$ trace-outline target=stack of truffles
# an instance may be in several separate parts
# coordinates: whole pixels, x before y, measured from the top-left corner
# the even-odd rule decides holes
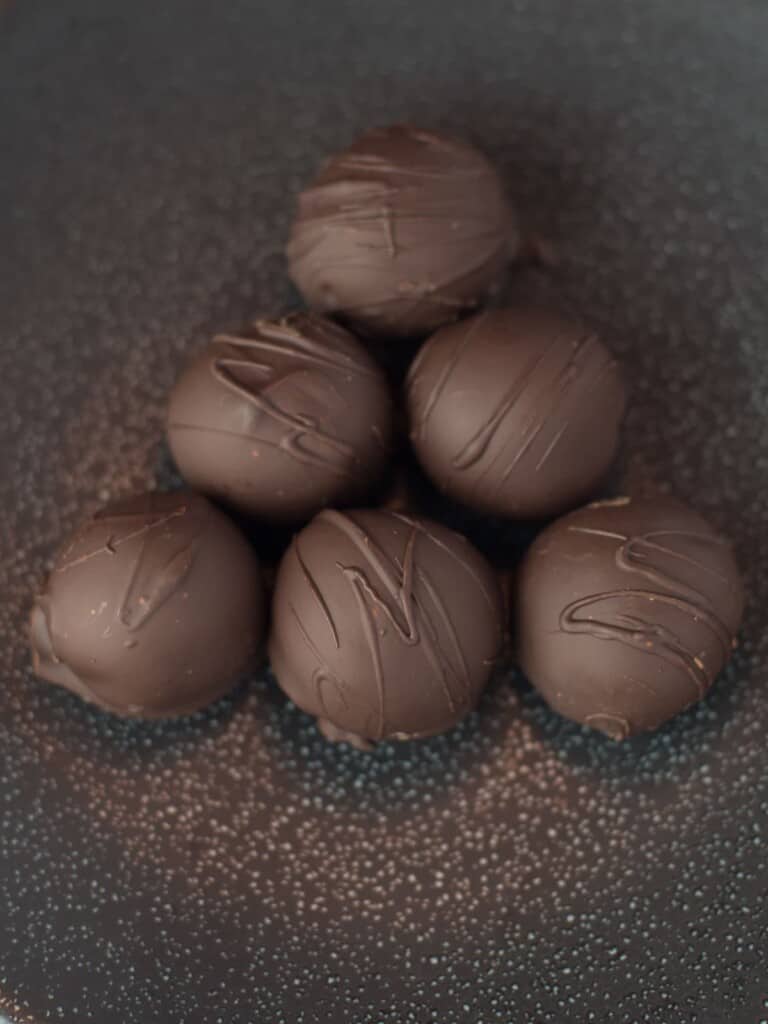
[[[181,375],[169,399],[167,442],[190,491],[142,494],[110,505],[85,522],[60,552],[30,618],[33,661],[37,674],[114,713],[153,718],[188,713],[220,697],[266,645],[278,684],[297,705],[315,717],[325,736],[365,748],[381,740],[425,737],[450,729],[475,706],[510,631],[515,660],[553,708],[618,740],[654,728],[704,696],[732,652],[743,609],[741,580],[729,546],[698,514],[677,501],[620,498],[588,504],[616,455],[626,391],[616,359],[595,332],[551,309],[531,306],[482,310],[521,248],[521,234],[497,172],[473,146],[402,125],[370,132],[328,163],[300,199],[288,247],[289,272],[311,311],[258,320],[240,334],[217,336]],[[449,499],[482,514],[511,519],[551,519],[525,555],[514,581],[509,624],[496,571],[465,537],[402,506],[365,507],[390,464],[396,435],[406,415],[413,450],[426,476]],[[280,564],[268,615],[263,572],[249,543],[224,512],[228,509],[262,524],[285,523],[297,530]],[[396,395],[372,352],[419,344],[402,387]]]

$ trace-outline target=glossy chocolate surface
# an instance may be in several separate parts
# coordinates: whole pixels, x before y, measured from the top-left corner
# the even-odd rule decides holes
[[[321,506],[346,503],[365,494],[378,477],[388,457],[391,431],[391,407],[387,384],[381,371],[350,332],[318,314],[296,313],[277,320],[259,320],[241,335],[218,335],[181,376],[170,397],[167,427],[169,445],[185,480],[194,487],[251,515],[274,521],[308,520]]]
[[[505,266],[518,251],[521,238],[499,174],[480,151],[460,140],[423,131],[409,125],[397,125],[368,132],[343,152],[329,159],[313,184],[301,194],[288,248],[290,274],[311,307],[339,317],[369,334],[392,339],[423,335],[480,304],[498,283]]]
[[[60,551],[41,594],[37,598],[29,620],[34,673],[116,714],[143,717],[164,717],[187,713],[211,702],[228,690],[258,650],[263,631],[264,607],[261,576],[256,557],[234,526],[204,498],[185,492],[173,494],[146,493],[111,504],[86,521]]]
[[[427,736],[450,729],[473,708],[488,678],[501,642],[500,594],[492,571],[481,555],[460,535],[439,524],[397,512],[370,510],[344,512],[323,511],[295,538],[280,567],[274,596],[270,651],[273,669],[282,687],[299,706],[319,718],[329,737],[374,740]]]
[[[438,486],[451,497],[481,511],[512,518],[534,518],[557,514],[589,497],[610,466],[617,448],[626,394],[616,359],[592,330],[577,321],[539,306],[490,310],[440,330],[425,343],[409,371],[407,393],[412,443],[423,467]]]
[[[745,604],[741,578],[729,545],[697,513],[673,499],[636,500],[622,499],[592,504],[557,521],[540,535],[525,558],[518,581],[517,604],[517,643],[521,665],[530,679],[556,711],[620,740],[640,731],[651,730],[704,697],[731,654]]]

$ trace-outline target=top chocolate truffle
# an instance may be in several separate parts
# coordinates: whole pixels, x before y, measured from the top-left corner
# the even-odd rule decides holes
[[[582,324],[549,310],[533,307],[488,311],[439,331],[423,345],[408,375],[407,394],[412,442],[421,464],[439,488],[455,499],[484,512],[514,518],[544,517],[558,513],[586,499],[609,467],[615,453],[625,401],[624,387],[616,360],[593,332]]]
[[[298,313],[273,321],[259,320],[244,334],[218,336],[181,376],[172,393],[168,413],[168,438],[171,451],[185,479],[194,487],[246,513],[272,521],[297,521],[310,518],[319,508],[361,498],[382,469],[388,456],[391,428],[391,403],[384,375],[351,333],[321,315]]]
[[[259,648],[264,624],[263,586],[258,561],[244,538],[226,516],[199,495],[181,492],[173,494],[147,493],[120,501],[101,510],[81,525],[55,559],[53,569],[31,612],[30,633],[35,673],[112,712],[131,716],[163,717],[190,712],[223,695]]]
[[[469,144],[402,125],[371,131],[327,163],[314,183],[301,195],[288,249],[290,275],[311,307],[336,316],[369,335],[390,338],[422,336],[480,304],[497,283],[505,264],[518,250],[521,238],[498,173],[483,155]]]

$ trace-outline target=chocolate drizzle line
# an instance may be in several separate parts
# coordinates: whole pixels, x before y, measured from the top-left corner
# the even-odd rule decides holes
[[[219,356],[212,361],[211,372],[222,385],[238,394],[264,414],[278,421],[288,429],[278,445],[301,463],[328,468],[337,474],[353,478],[354,474],[350,467],[354,460],[354,447],[324,431],[315,417],[287,411],[269,397],[270,389],[305,365],[336,373],[371,375],[372,371],[339,351],[331,352],[287,323],[276,324],[257,322],[255,326],[260,335],[255,338],[220,336],[215,339],[215,344],[229,347],[233,351]],[[280,372],[268,361],[259,361],[257,353],[275,354],[293,361],[288,369]],[[244,383],[238,371],[256,372],[263,377],[264,386],[256,391],[251,384]],[[326,330],[323,337],[331,343],[334,338],[334,331]],[[320,447],[319,451],[308,446],[308,440]],[[263,444],[263,439],[253,438]]]
[[[494,612],[496,605],[492,597],[479,574],[466,562],[458,556],[456,552],[425,528],[423,524],[400,512],[393,512],[392,515],[412,527],[424,533],[428,539],[450,557],[467,572],[478,586],[489,608]]]
[[[300,314],[277,322],[259,321],[254,322],[255,337],[218,335],[213,342],[222,352],[212,360],[210,370],[214,378],[224,387],[242,397],[248,404],[288,429],[277,444],[245,431],[230,431],[173,421],[169,426],[176,430],[197,430],[240,437],[259,445],[280,448],[301,463],[325,468],[340,476],[357,480],[354,447],[329,433],[321,427],[316,417],[287,411],[270,394],[274,387],[294,374],[306,369],[325,374],[331,386],[335,388],[338,375],[374,377],[376,372],[341,349],[342,332],[320,318],[307,314]],[[288,360],[288,367],[278,370],[274,362]],[[255,375],[258,379],[258,387],[252,380]]]
[[[328,624],[336,649],[339,649],[340,645],[339,634],[329,608],[316,581],[310,572],[305,562],[301,553],[299,542],[297,537],[293,545],[297,560],[303,575],[318,606],[325,620]]]
[[[110,534],[104,543],[83,555],[67,560],[80,541],[82,536],[90,529],[91,523],[86,523],[74,537],[61,556],[63,563],[54,569],[54,574],[62,574],[100,555],[114,555],[117,548],[131,540],[146,534],[150,530],[164,525],[173,519],[186,514],[186,506],[181,506],[169,513],[153,517],[143,513],[109,514],[96,513],[92,519],[106,525],[114,523],[123,528],[131,521],[136,524],[136,528],[116,537]]]
[[[404,516],[396,516],[410,528],[402,563],[388,564],[390,560],[371,536],[348,516],[333,510],[325,510],[318,517],[344,534],[365,558],[365,567],[337,562],[337,566],[351,584],[360,613],[362,626],[370,648],[378,696],[378,719],[375,740],[387,736],[386,698],[380,639],[375,619],[378,612],[382,613],[390,623],[403,643],[409,646],[420,645],[427,659],[441,681],[444,697],[452,713],[469,701],[469,683],[468,670],[458,637],[445,607],[435,587],[416,560],[416,543],[420,534],[435,540],[421,525]],[[439,641],[439,632],[433,616],[448,630],[453,656],[445,651]],[[422,585],[429,602],[418,599],[415,592],[416,578]]]
[[[125,590],[117,611],[118,618],[129,631],[137,631],[173,595],[192,568],[202,536],[204,522],[198,518],[192,536],[178,539],[178,544],[167,557],[159,544],[152,546],[150,542],[151,534],[149,530],[143,534],[139,551],[136,558]]]
[[[205,517],[191,516],[189,506],[183,504],[166,514],[141,513],[98,513],[77,534],[62,556],[62,563],[54,570],[54,574],[62,574],[99,556],[113,557],[118,549],[131,540],[140,539],[139,549],[131,567],[125,589],[116,609],[116,617],[129,631],[136,631],[171,597],[192,567],[205,524]],[[110,532],[105,541],[92,550],[73,558],[67,558],[76,548],[81,537],[92,528],[93,522],[109,529],[114,525],[116,532]],[[187,535],[174,538],[170,532],[158,532],[175,518],[189,518]],[[173,540],[170,551],[166,550]]]
[[[486,455],[503,422],[531,387],[537,387],[540,393],[532,404],[534,409],[521,429],[513,432],[510,440],[516,444],[516,450],[499,476],[496,489],[500,490],[520,461],[524,457],[564,403],[571,400],[576,393],[576,384],[587,382],[587,388],[595,388],[606,372],[616,364],[610,356],[594,362],[590,357],[597,343],[597,336],[589,334],[575,341],[567,363],[556,372],[555,387],[551,387],[549,374],[538,373],[552,352],[558,352],[561,335],[554,336],[545,349],[530,360],[521,375],[508,389],[479,430],[452,459],[452,464],[456,469],[465,470],[472,468]],[[534,468],[538,473],[570,425],[567,419],[561,424]],[[505,454],[506,445],[483,467],[481,478],[485,477]],[[596,371],[588,374],[589,369]]]
[[[324,687],[329,683],[334,686],[342,704],[347,708],[348,704],[343,687],[323,658],[317,646],[312,640],[293,604],[289,602],[288,607],[299,631],[300,635],[305,643],[313,653],[319,664],[314,670],[312,676],[312,683],[315,688],[318,702],[326,718],[329,714],[329,710],[325,700]]]
[[[434,409],[441,397],[453,370],[458,365],[487,314],[479,314],[473,320],[468,330],[465,326],[463,334],[450,357],[446,360],[439,377],[429,394],[425,403],[423,411],[417,426],[418,437],[424,438],[428,422]],[[409,377],[409,388],[412,389],[417,385],[421,364],[432,346],[426,345],[422,349],[412,367]]]
[[[641,588],[629,588],[601,593],[581,598],[568,604],[560,614],[559,627],[565,633],[585,633],[597,639],[616,641],[664,659],[680,668],[694,683],[698,698],[706,693],[711,680],[701,660],[685,648],[676,634],[669,628],[654,620],[616,610],[609,616],[610,609],[599,609],[607,603],[635,598],[645,602],[673,607],[705,625],[716,636],[726,658],[730,652],[731,632],[714,612],[706,596],[652,562],[653,556],[659,554],[682,561],[727,583],[720,574],[680,551],[659,542],[659,538],[683,538],[701,543],[722,546],[727,542],[715,536],[683,530],[656,531],[634,537],[602,530],[571,526],[569,531],[614,539],[621,542],[615,553],[615,565],[623,572],[639,575],[672,593]]]

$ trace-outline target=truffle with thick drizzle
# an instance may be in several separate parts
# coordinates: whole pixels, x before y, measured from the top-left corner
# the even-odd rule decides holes
[[[320,513],[294,540],[280,566],[274,595],[270,650],[273,669],[282,688],[296,704],[317,717],[325,735],[363,745],[385,739],[428,736],[451,728],[474,707],[499,651],[502,636],[500,595],[492,569],[464,537],[431,521],[396,512],[379,510],[357,510],[346,513],[328,510]]]
[[[595,333],[577,321],[541,307],[492,309],[438,331],[425,343],[411,367],[406,385],[412,444],[425,471],[442,491],[468,506],[489,513],[512,518],[535,518],[555,515],[589,498],[615,457],[626,394],[617,361]]]
[[[219,335],[181,376],[170,397],[167,421],[168,444],[183,476],[192,486],[251,515],[278,522],[307,520],[321,507],[360,499],[376,480],[388,457],[391,433],[391,403],[384,375],[351,333],[318,314],[297,313],[275,320],[260,320],[240,335]]]
[[[310,306],[344,320],[366,334],[391,339],[424,335],[481,304],[497,284],[506,264],[520,249],[520,234],[498,173],[482,153],[469,144],[404,124],[370,131],[343,152],[330,159],[312,185],[300,195],[287,252],[291,276]]]
[[[637,500],[624,498],[588,505],[555,522],[538,537],[524,560],[517,584],[517,643],[521,667],[552,707],[562,714],[619,739],[656,727],[704,697],[730,656],[742,616],[744,600],[741,578],[730,547],[699,515],[681,503],[668,498]]]
[[[48,579],[31,612],[30,635],[34,673],[70,690],[84,699],[119,715],[162,718],[194,711],[225,693],[256,653],[262,641],[264,625],[263,587],[259,565],[246,540],[226,517],[202,497],[182,491],[174,494],[147,493],[117,502],[96,513],[79,528],[57,556]]]

